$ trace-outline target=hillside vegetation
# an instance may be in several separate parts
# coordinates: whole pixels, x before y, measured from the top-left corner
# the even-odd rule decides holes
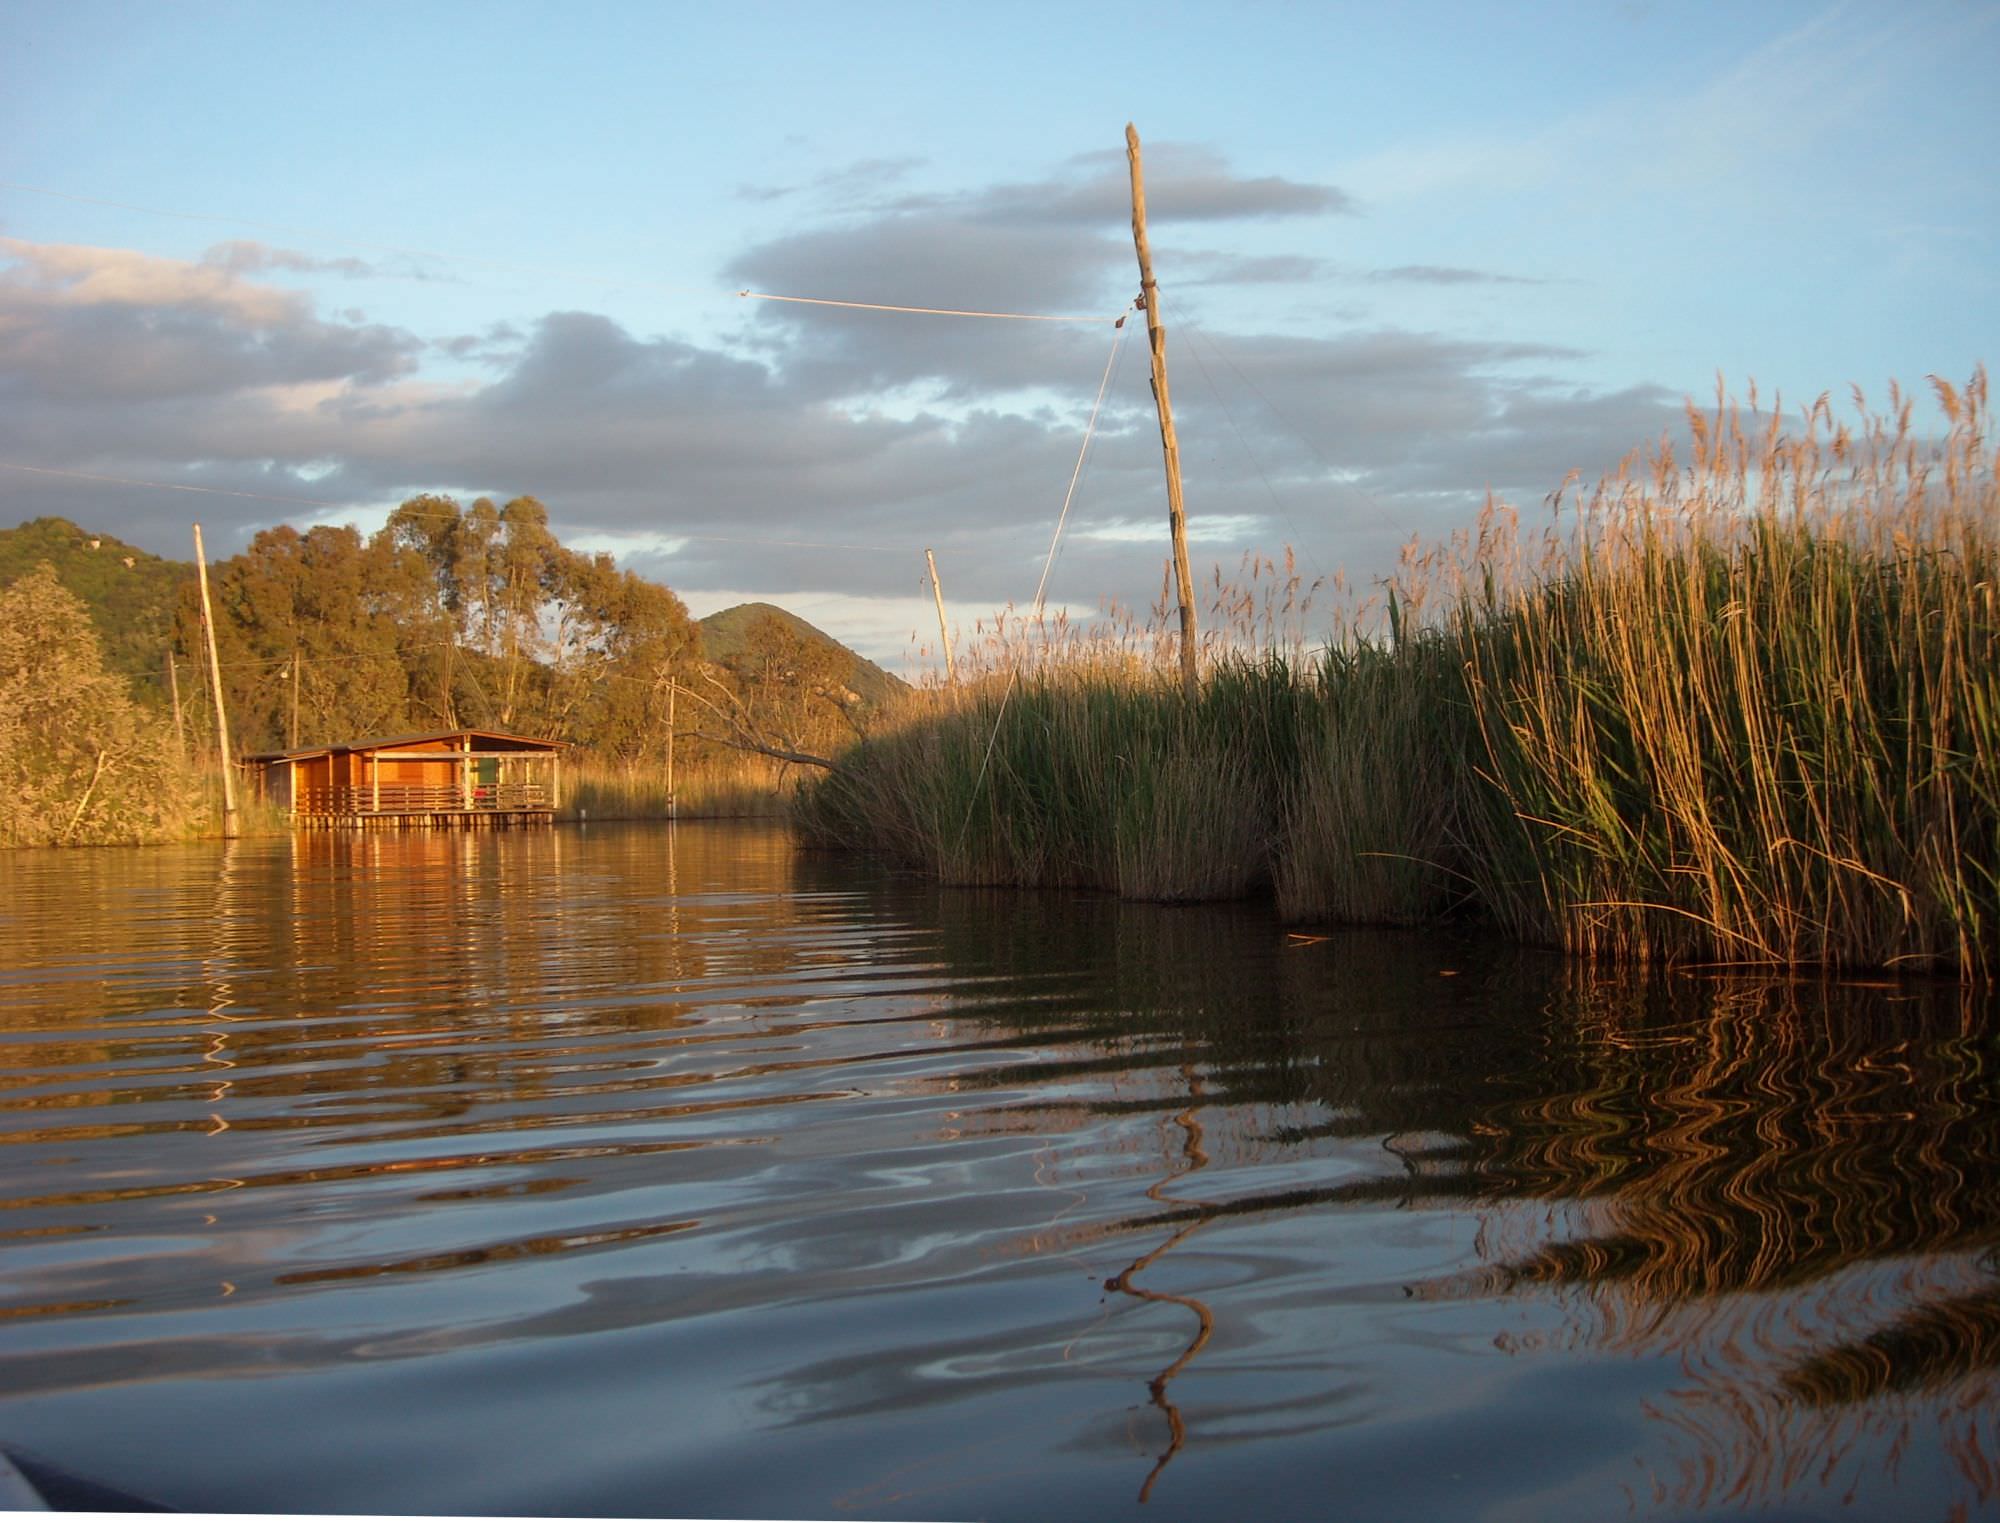
[[[731,811],[755,807],[794,775],[763,752],[826,753],[861,736],[901,684],[799,619],[769,605],[749,605],[714,616],[715,653],[672,590],[559,543],[535,498],[471,504],[432,494],[410,499],[372,536],[341,525],[263,530],[243,552],[209,567],[219,660],[236,756],[416,731],[474,726],[555,738],[575,746],[576,797],[597,816],[664,811],[671,793],[678,808],[699,799]],[[216,764],[195,569],[51,517],[0,533],[0,583],[54,622],[47,631],[79,665],[67,667],[113,731],[157,714],[172,751]],[[5,839],[93,840],[90,810],[66,826],[59,789],[39,792]],[[180,677],[181,729],[172,730],[166,662],[171,650]],[[20,719],[35,668],[23,665],[9,701]],[[58,706],[36,712],[35,725],[63,713]],[[105,765],[119,775],[122,740]]]
[[[754,648],[760,622],[773,619],[788,634],[821,654],[830,673],[870,708],[880,710],[900,700],[910,692],[909,684],[855,653],[801,617],[771,603],[753,602],[731,606],[699,620],[705,654],[719,664],[739,667]]]
[[[51,565],[43,563],[0,588],[0,846],[81,844],[164,840],[191,833],[202,816],[201,782],[160,714],[132,703],[125,678],[107,668],[100,639],[81,600],[64,587]]]
[[[163,696],[167,643],[182,590],[194,583],[194,564],[162,558],[103,533],[82,529],[62,518],[46,516],[0,532],[0,586],[5,586],[43,564],[51,567],[59,584],[83,604],[100,638],[104,669],[133,682],[136,694],[149,701]]]

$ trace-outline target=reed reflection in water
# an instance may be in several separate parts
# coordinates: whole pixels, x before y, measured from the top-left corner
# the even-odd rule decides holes
[[[1967,1516],[2000,1506],[1993,1386],[2000,1352],[2000,1136],[1990,1007],[1946,987],[1595,974],[1506,946],[1397,932],[1290,936],[1258,909],[1164,910],[1080,896],[948,892],[792,848],[771,830],[707,826],[333,839],[0,859],[0,1439],[179,1505],[211,1509],[798,1516],[1238,1515],[1247,1508],[1350,1515],[1677,1516],[1771,1506],[1857,1516]]]

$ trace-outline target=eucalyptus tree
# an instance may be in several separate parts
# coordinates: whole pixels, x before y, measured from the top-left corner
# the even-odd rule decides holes
[[[467,508],[442,493],[405,500],[368,541],[348,527],[272,528],[215,570],[217,641],[232,722],[244,751],[280,749],[296,734],[303,744],[377,734],[406,727],[483,725],[567,740],[631,765],[664,756],[675,697],[697,682],[701,667],[699,630],[671,590],[617,567],[610,556],[569,550],[549,530],[547,508],[535,498],[477,499]],[[188,653],[201,651],[198,604],[191,593],[178,616],[178,644]],[[787,671],[811,660],[794,652],[783,658]]]
[[[410,629],[397,593],[393,546],[367,544],[356,530],[345,526],[317,526],[304,533],[285,524],[259,533],[246,551],[214,568],[218,652],[232,727],[241,749],[252,752],[388,732],[411,723],[410,686],[404,647]],[[199,649],[194,600],[184,598],[179,630],[184,647]]]
[[[421,665],[424,679],[417,685],[433,718],[451,728],[460,723],[461,644],[467,619],[468,582],[477,590],[485,587],[484,560],[483,547],[491,504],[481,499],[470,524],[456,500],[444,494],[421,494],[406,500],[389,517],[375,540],[398,557],[397,572],[422,570],[397,581],[408,591],[410,609],[421,626],[436,637],[438,646]]]
[[[491,610],[486,654],[497,663],[499,725],[511,728],[546,707],[547,691],[537,692],[558,655],[557,633],[568,614],[571,599],[583,579],[568,553],[548,530],[546,508],[536,498],[524,496],[510,500],[498,513],[502,534],[488,552],[486,592]]]
[[[607,562],[596,573],[595,584],[602,598],[594,613],[597,635],[589,650],[586,696],[576,719],[576,731],[597,753],[632,770],[664,760],[673,741],[671,726],[692,723],[677,703],[678,694],[690,691],[703,670],[700,629],[689,617],[681,599],[665,587],[629,572],[612,572]]]

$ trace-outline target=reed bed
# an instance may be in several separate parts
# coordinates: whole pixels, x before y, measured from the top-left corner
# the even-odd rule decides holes
[[[1000,624],[964,687],[920,693],[899,721],[799,792],[794,814],[808,841],[880,850],[952,883],[1086,886],[1159,901],[1224,898],[1270,889],[1290,919],[1400,923],[1467,915],[1581,954],[1622,959],[1868,966],[1992,977],[2000,967],[2000,509],[1983,371],[1962,390],[1934,382],[1948,433],[1919,438],[1908,399],[1892,387],[1889,410],[1840,425],[1823,397],[1786,429],[1775,412],[1753,431],[1732,404],[1689,413],[1690,458],[1661,445],[1582,494],[1557,493],[1549,522],[1532,531],[1499,502],[1456,541],[1412,550],[1373,601],[1339,598],[1323,620],[1289,562],[1215,589],[1199,699],[1181,698],[1166,618]],[[1316,620],[1329,634],[1315,651],[1301,635]]]
[[[663,770],[655,767],[632,768],[585,755],[566,765],[560,820],[646,820],[710,818],[782,817],[799,778],[798,768],[750,755],[719,756],[679,770],[670,791]]]

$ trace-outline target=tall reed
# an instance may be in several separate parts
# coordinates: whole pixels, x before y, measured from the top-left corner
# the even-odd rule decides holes
[[[1635,459],[1532,532],[1498,502],[1459,539],[1410,551],[1377,605],[1343,603],[1326,647],[1309,656],[1298,636],[1312,599],[1293,569],[1255,563],[1245,586],[1216,588],[1201,697],[1190,706],[1176,691],[1166,618],[1000,623],[988,643],[984,672],[962,691],[921,694],[899,724],[801,792],[796,816],[810,840],[881,849],[952,882],[1086,885],[1157,900],[1226,897],[1270,886],[1291,918],[1407,922],[1455,912],[1486,917],[1524,937],[1602,956],[1955,969],[1985,979],[2000,969],[2000,509],[1983,371],[1963,390],[1935,382],[1949,434],[1919,439],[1907,397],[1844,428],[1822,397],[1788,434],[1775,412],[1753,434],[1733,405],[1689,414],[1692,457],[1682,466],[1667,446]]]
[[[1679,472],[1668,454],[1599,486],[1540,575],[1513,596],[1460,600],[1446,635],[1462,649],[1485,775],[1504,797],[1514,821],[1488,821],[1477,863],[1487,905],[1516,928],[1576,950],[1625,956],[1994,970],[2000,921],[2000,500],[1984,442],[1984,373],[1962,393],[1938,383],[1951,434],[1928,445],[1913,436],[1905,398],[1856,434],[1835,425],[1823,398],[1790,436],[1773,419],[1753,448],[1734,410],[1690,414],[1695,460]]]
[[[679,771],[670,790],[664,772],[656,768],[633,768],[585,754],[565,763],[562,807],[558,817],[565,820],[658,820],[677,818],[777,817],[784,814],[788,797],[799,781],[798,769],[749,754],[718,757]]]

